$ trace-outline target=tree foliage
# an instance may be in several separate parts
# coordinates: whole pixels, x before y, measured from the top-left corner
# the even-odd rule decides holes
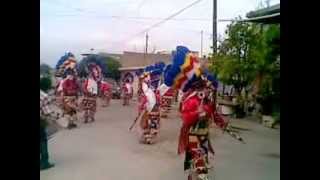
[[[49,75],[51,72],[52,68],[48,65],[44,63],[40,64],[40,75]]]
[[[254,61],[256,60],[255,55],[255,47],[259,42],[260,35],[256,28],[251,25],[247,23],[242,23],[234,22],[228,26],[226,33],[226,37],[220,44],[218,48],[218,53],[214,57],[214,63],[213,70],[218,74],[218,78],[224,83],[228,85],[233,85],[236,91],[239,93],[246,87],[251,83],[254,78],[255,65]]]
[[[51,76],[44,76],[40,78],[40,89],[46,92],[51,89],[52,85],[52,81],[50,77]]]
[[[252,86],[256,95],[262,96],[264,100],[270,102],[272,98],[280,98],[280,88],[279,84],[280,76],[280,25],[265,25],[235,21],[227,27],[226,34],[226,38],[221,41],[218,47],[218,53],[212,56],[213,64],[210,69],[217,74],[219,80],[228,85],[232,85],[238,94],[244,89],[247,90]]]
[[[77,71],[79,76],[82,77],[87,77],[89,72],[88,65],[92,63],[99,65],[101,69],[103,74],[107,71],[107,66],[105,62],[105,58],[99,55],[94,54],[84,57],[77,65]]]
[[[99,65],[102,69],[103,76],[105,77],[112,78],[116,80],[119,80],[120,78],[120,73],[119,69],[121,66],[121,64],[117,61],[114,59],[110,57],[106,57],[101,55],[89,55],[91,56],[84,57],[78,64],[77,70],[80,77],[85,77],[88,75],[88,71],[87,66],[89,63],[95,63]]]
[[[112,78],[116,80],[116,81],[120,81],[119,80],[121,76],[119,69],[121,66],[121,64],[117,61],[114,59],[110,57],[106,57],[105,59],[107,67],[107,72],[105,73],[105,77]]]

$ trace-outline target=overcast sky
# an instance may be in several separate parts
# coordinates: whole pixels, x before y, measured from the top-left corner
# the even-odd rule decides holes
[[[74,53],[79,60],[81,58],[80,54],[89,52],[92,47],[97,52],[121,53],[124,51],[136,51],[143,52],[145,44],[145,34],[135,35],[140,32],[161,20],[156,18],[165,18],[169,16],[195,1],[196,0],[89,0],[41,0],[40,11],[40,60],[52,66],[54,66],[58,60],[66,51],[70,51]],[[200,51],[201,43],[201,30],[204,30],[203,43],[203,49],[205,54],[210,52],[212,25],[212,0],[203,0],[174,18],[176,19],[169,21],[149,31],[149,53],[153,50],[172,50],[178,45],[185,45],[195,51]],[[257,9],[260,2],[265,0],[218,0],[218,19],[232,19],[240,15],[244,17],[247,12]],[[223,37],[228,22],[218,22],[218,36]],[[271,0],[270,5],[277,4],[281,0]]]

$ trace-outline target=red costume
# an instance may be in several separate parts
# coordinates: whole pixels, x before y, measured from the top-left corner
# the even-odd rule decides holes
[[[79,87],[75,79],[74,78],[72,79],[65,79],[62,83],[63,101],[63,105],[64,115],[68,115],[69,117],[69,126],[67,127],[71,128],[76,127],[75,121],[77,121],[77,102]]]
[[[106,82],[101,82],[100,87],[102,92],[107,92],[111,91],[112,86],[110,86],[112,85]]]
[[[172,101],[174,97],[174,94],[175,92],[173,88],[169,88],[171,89],[167,90],[161,98],[161,112],[162,112],[161,116],[163,117],[167,117],[167,115],[166,115],[170,110]]]
[[[122,89],[123,101],[123,105],[129,105],[129,101],[130,99],[133,95],[133,89],[131,83],[127,82],[123,84]]]
[[[67,53],[61,57],[56,66],[56,76],[57,78],[56,95],[58,102],[61,106],[63,110],[63,115],[65,115],[69,116],[68,121],[69,119],[69,123],[68,128],[73,128],[77,126],[75,122],[77,119],[77,102],[79,87],[76,78],[77,75],[76,66],[77,61],[75,59],[73,54],[69,52]]]
[[[212,103],[200,98],[197,91],[191,93],[183,100],[181,110],[181,115],[183,123],[180,134],[179,142],[178,147],[178,154],[185,153],[185,170],[190,170],[194,171],[201,177],[207,176],[209,167],[208,156],[208,152],[214,153],[209,137],[209,126],[212,120],[221,128],[225,128],[227,124],[222,118],[215,118],[216,115],[214,106]],[[191,173],[189,176],[191,179]]]
[[[104,105],[102,106],[108,106],[112,96],[112,91],[111,93],[112,88],[111,84],[110,84],[106,82],[101,82],[100,87],[100,91],[102,94],[102,98],[104,102]]]
[[[159,133],[160,125],[160,95],[159,91],[154,92],[148,85],[148,78],[147,80],[148,75],[143,76],[145,77],[141,77],[141,79],[138,92],[140,92],[139,98],[138,111],[139,116],[141,115],[140,123],[139,124],[142,131],[141,140],[143,143],[150,144],[154,143]]]
[[[95,117],[97,102],[96,102],[98,91],[97,83],[93,78],[91,79],[86,79],[83,83],[83,89],[84,97],[82,101],[82,107],[85,112],[84,113],[84,121],[86,124],[89,120],[90,118],[90,122],[93,122],[95,120],[94,115]],[[93,84],[90,84],[91,83]],[[90,87],[91,86],[93,87]]]
[[[66,96],[77,96],[77,95],[79,88],[77,83],[75,79],[68,79],[64,80],[62,87],[63,85],[63,95]]]

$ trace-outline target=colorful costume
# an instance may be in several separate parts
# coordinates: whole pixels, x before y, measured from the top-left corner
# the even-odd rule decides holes
[[[68,79],[70,78],[65,79],[62,85],[63,90],[63,104],[64,116],[67,116],[69,121],[69,128],[72,128],[77,126],[75,122],[77,121],[77,114],[78,104],[77,102],[78,98],[78,94],[79,88],[77,83],[73,76],[72,78],[74,79]]]
[[[124,83],[122,87],[122,92],[123,104],[124,106],[129,105],[130,99],[132,98],[133,90],[131,83],[128,81]]]
[[[133,88],[132,84],[134,80],[134,78],[132,74],[131,73],[127,73],[127,75],[126,73],[122,80],[122,84],[121,91],[123,102],[123,106],[129,105],[130,99],[134,98],[133,97]]]
[[[154,143],[159,135],[160,125],[160,104],[161,102],[160,93],[157,89],[160,81],[160,77],[163,71],[164,63],[157,63],[157,64],[145,67],[144,72],[140,72],[139,74],[138,98],[139,104],[138,111],[139,109],[139,115],[142,115],[141,119],[139,124],[142,131],[141,142],[148,144]]]
[[[100,88],[101,96],[103,101],[103,105],[101,105],[105,107],[108,106],[110,103],[110,101],[112,97],[112,88],[111,84],[107,83],[106,81],[102,81],[100,84]]]
[[[174,98],[174,93],[175,95],[174,89],[170,88],[167,92],[166,91],[162,97],[161,95],[161,117],[167,117],[167,115],[170,111],[172,102]]]
[[[97,105],[97,98],[100,93],[101,87],[100,89],[101,82],[103,78],[103,75],[107,73],[107,67],[106,63],[105,58],[99,55],[92,54],[82,59],[82,60],[77,67],[81,78],[84,78],[84,81],[82,83],[82,91],[84,96],[82,101],[81,102],[81,109],[84,110],[84,122],[86,123],[90,121],[91,122],[95,121],[95,116]]]
[[[140,83],[138,92],[140,92],[138,111],[139,111],[139,116],[137,117],[141,116],[140,122],[139,124],[142,131],[141,134],[141,142],[146,144],[150,144],[155,143],[157,136],[158,138],[160,127],[160,95],[158,91],[154,91],[150,84],[151,84],[150,77],[151,72],[145,72],[140,77]]]
[[[63,110],[63,115],[66,116],[69,122],[68,129],[73,128],[77,126],[75,122],[77,121],[77,103],[79,88],[77,81],[76,61],[73,54],[69,52],[68,52],[63,56],[61,57],[56,66],[56,77],[59,78],[63,78],[57,83],[56,90],[56,96],[57,100],[60,100],[61,106]]]
[[[188,179],[191,180],[194,174],[199,179],[208,179],[208,168],[209,170],[208,154],[210,151],[213,155],[214,152],[209,139],[209,126],[211,121],[214,120],[219,127],[225,128],[227,124],[222,118],[214,118],[217,114],[215,111],[215,106],[209,98],[209,90],[212,86],[212,83],[208,83],[210,87],[206,85],[208,81],[203,79],[203,75],[198,58],[189,51],[186,47],[178,46],[176,52],[174,55],[172,67],[165,77],[165,82],[160,89],[161,89],[161,94],[164,94],[171,88],[184,91],[184,96],[181,101],[180,110],[183,124],[181,130],[178,149],[178,154],[185,153],[184,169],[189,171]]]
[[[221,129],[225,128],[226,124],[224,121],[217,121],[218,119],[214,118],[214,106],[210,102],[205,100],[206,96],[204,96],[202,100],[199,94],[199,89],[190,94],[182,103],[182,107],[181,111],[183,123],[183,127],[181,129],[178,152],[180,154],[185,152],[185,159],[184,170],[190,170],[190,176],[194,172],[201,177],[206,177],[209,168],[208,155],[209,151],[213,156],[214,152],[210,142],[209,135],[209,128],[210,122],[213,118],[217,124]],[[203,113],[198,112],[199,108],[203,108]]]
[[[137,94],[138,98],[138,102],[140,102],[140,100],[143,96],[142,84],[144,80],[144,76],[141,75],[143,74],[137,74],[138,78],[139,76],[138,87]]]
[[[89,122],[93,122],[95,120],[95,116],[97,105],[98,85],[97,79],[98,80],[100,80],[96,77],[100,77],[100,74],[98,73],[102,72],[98,70],[101,68],[97,65],[95,64],[90,64],[89,67],[89,72],[90,70],[89,77],[83,83],[83,91],[84,97],[81,104],[82,108],[84,111],[84,121],[85,123]]]

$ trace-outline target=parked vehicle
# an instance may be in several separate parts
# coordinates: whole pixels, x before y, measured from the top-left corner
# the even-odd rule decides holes
[[[121,97],[121,89],[118,84],[115,84],[112,88],[112,98],[115,99],[120,99]]]

